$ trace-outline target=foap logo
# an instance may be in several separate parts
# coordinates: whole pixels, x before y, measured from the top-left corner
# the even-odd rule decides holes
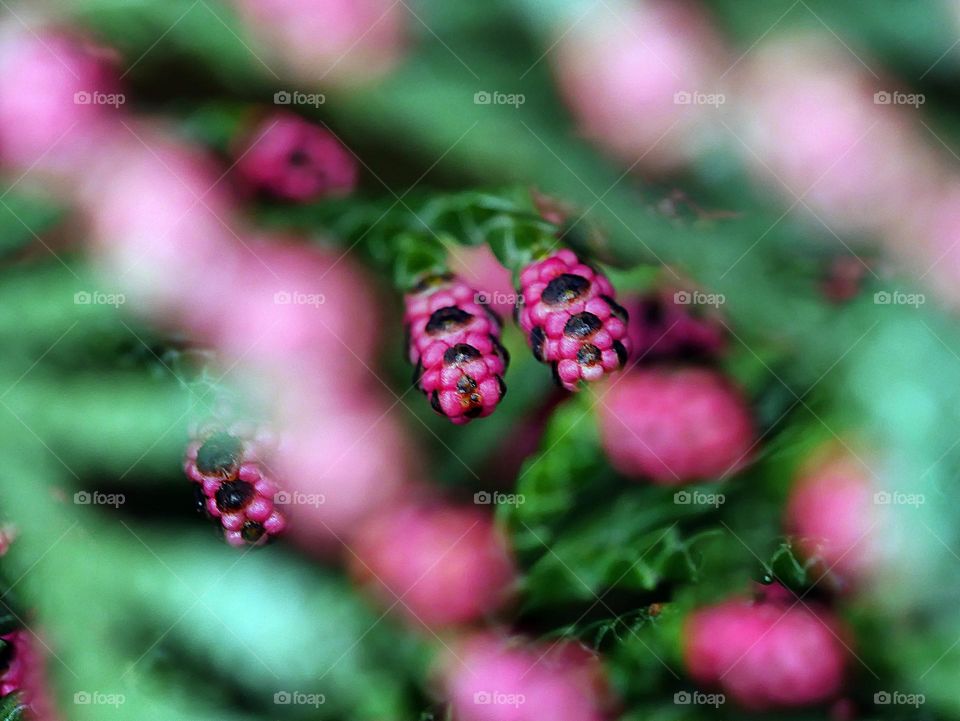
[[[690,291],[682,290],[674,293],[674,303],[680,305],[703,305],[717,307],[724,304],[726,299],[724,294],[704,293],[700,291]]]
[[[524,694],[516,693],[508,693],[496,691],[478,691],[474,693],[473,700],[476,705],[488,705],[509,706],[514,708],[518,708],[525,703],[526,699]]]
[[[279,691],[274,694],[274,704],[279,705],[289,705],[312,706],[317,709],[326,702],[326,698],[324,694],[320,693],[306,693],[298,691]]]
[[[925,304],[926,298],[924,294],[920,293],[907,293],[897,290],[893,291],[879,291],[874,294],[874,303],[877,305],[902,305],[911,306],[915,308]]]
[[[279,291],[274,294],[274,303],[277,305],[307,305],[317,307],[325,303],[325,295],[320,293],[311,293]]]
[[[519,294],[513,293],[478,291],[474,296],[474,302],[483,305],[508,305],[515,306],[524,304],[523,296]]]
[[[106,693],[96,691],[79,691],[74,694],[74,705],[94,705],[111,706],[118,708],[125,703],[125,698],[124,694]]]
[[[83,490],[74,494],[74,503],[77,505],[93,505],[110,506],[117,508],[125,503],[125,495],[120,493],[103,493],[99,491],[89,491]]]
[[[925,103],[925,95],[918,93],[906,93],[898,91],[890,91],[882,90],[874,93],[874,103],[878,105],[907,105],[917,108]]]
[[[726,102],[725,94],[719,93],[705,93],[697,91],[689,91],[683,90],[675,92],[673,102],[677,105],[705,105],[717,108]]]
[[[509,105],[517,108],[525,103],[525,95],[517,93],[505,93],[498,91],[477,91],[474,95],[474,105]]]
[[[294,91],[280,90],[274,94],[273,100],[275,105],[290,105],[318,107],[326,103],[325,95],[321,93],[306,93],[298,91]]]
[[[74,94],[74,103],[77,105],[87,105],[110,106],[117,108],[121,105],[125,104],[126,100],[125,95],[121,93],[105,93],[97,91],[79,91]]]
[[[874,494],[874,505],[887,505],[910,506],[917,508],[921,505],[925,504],[925,494],[908,493],[897,491],[890,492],[886,491],[879,491]]]
[[[725,695],[720,693],[712,693],[708,694],[697,691],[692,692],[686,691],[679,691],[674,694],[674,703],[677,705],[695,705],[710,706],[718,708],[725,703]]]
[[[718,508],[725,503],[725,498],[724,494],[716,493],[705,493],[698,491],[692,491],[682,490],[675,493],[673,499],[675,504],[680,505],[699,505],[712,506]]]
[[[897,705],[910,706],[918,708],[925,703],[925,694],[909,694],[896,691],[880,691],[874,694],[874,703],[877,705]]]
[[[109,305],[117,308],[126,302],[126,298],[124,294],[120,293],[108,293],[97,291],[79,291],[74,294],[74,305]]]
[[[274,503],[277,505],[295,505],[319,507],[325,503],[325,495],[321,494],[310,494],[299,492],[278,491],[274,496]]]
[[[474,494],[474,503],[478,505],[500,505],[519,506],[526,502],[524,494],[506,494],[498,492],[492,492],[482,491]]]

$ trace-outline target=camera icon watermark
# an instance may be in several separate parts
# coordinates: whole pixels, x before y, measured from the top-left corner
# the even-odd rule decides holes
[[[320,93],[306,93],[299,91],[280,90],[275,93],[273,97],[273,101],[275,105],[289,105],[318,107],[326,103],[326,98],[324,94]]]
[[[74,94],[74,104],[82,105],[110,106],[117,108],[121,105],[125,104],[126,98],[124,94],[120,93],[105,93],[98,91],[79,91]]]
[[[874,494],[873,499],[874,505],[887,505],[910,506],[917,508],[925,503],[925,495],[917,493],[908,493],[897,491],[879,491]]]
[[[321,293],[308,293],[293,291],[277,291],[274,295],[274,304],[279,305],[307,305],[317,307],[325,304],[325,295]]]
[[[525,95],[517,93],[505,93],[498,91],[477,91],[472,98],[475,105],[509,105],[517,108],[525,103]]]
[[[278,491],[274,496],[273,500],[276,505],[295,505],[319,507],[324,504],[326,499],[324,494],[310,494],[299,492]]]
[[[122,293],[106,293],[98,291],[78,291],[74,294],[73,301],[75,305],[109,305],[118,308],[126,302],[126,296]]]
[[[925,294],[919,293],[907,293],[897,290],[893,291],[879,291],[874,294],[874,304],[879,305],[905,305],[917,308],[926,303],[926,298]]]
[[[507,693],[496,691],[476,691],[473,696],[474,705],[488,705],[509,706],[514,708],[518,708],[525,703],[526,699],[525,695],[520,693]]]
[[[112,706],[117,709],[126,702],[125,695],[121,694],[105,693],[97,691],[79,691],[74,694],[73,701],[75,705],[97,705]]]
[[[708,694],[697,691],[692,692],[686,691],[679,691],[674,694],[673,701],[675,705],[695,705],[710,706],[718,708],[725,703],[725,695],[721,693],[712,693]]]
[[[273,700],[275,705],[291,705],[310,706],[317,708],[326,703],[326,696],[321,693],[306,693],[298,691],[279,691],[274,694]]]
[[[125,504],[126,500],[125,494],[119,493],[103,493],[99,491],[89,491],[83,490],[74,494],[73,501],[75,505],[94,505],[111,506],[115,508]]]
[[[898,91],[890,91],[882,90],[875,93],[873,97],[874,104],[879,105],[907,105],[917,108],[925,103],[925,95],[920,93],[906,93]]]
[[[673,497],[674,503],[678,505],[705,505],[717,508],[725,503],[725,495],[721,493],[705,493],[698,491],[681,490],[675,493]]]
[[[474,302],[480,305],[506,305],[515,306],[524,304],[524,300],[522,294],[512,293],[506,293],[495,291],[491,292],[485,291],[477,291],[474,296]]]
[[[698,305],[718,307],[726,302],[725,294],[705,293],[698,291],[691,291],[681,290],[674,293],[673,299],[675,304],[682,305]]]
[[[909,694],[896,691],[880,691],[874,694],[874,705],[897,705],[910,706],[918,708],[925,703],[925,694]]]
[[[703,105],[712,106],[718,108],[726,102],[726,98],[724,94],[720,93],[705,93],[698,91],[692,91],[682,90],[674,93],[673,102],[677,105]]]
[[[474,494],[474,503],[477,505],[501,505],[518,506],[525,503],[525,498],[524,494],[508,494],[497,492],[480,491]]]

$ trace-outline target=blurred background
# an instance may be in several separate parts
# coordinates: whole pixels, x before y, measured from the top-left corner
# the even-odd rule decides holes
[[[622,0],[493,0],[482,4],[410,0],[0,0],[0,337],[0,410],[3,632],[27,634],[50,706],[37,717],[77,719],[291,719],[762,718],[958,718],[960,546],[955,507],[960,456],[960,111],[960,4],[943,0]],[[618,456],[609,421],[615,390],[563,394],[508,320],[501,339],[512,357],[507,394],[493,416],[454,427],[410,388],[401,297],[420,273],[448,264],[508,319],[529,233],[553,233],[606,271],[634,320],[635,374],[667,365],[705,367],[738,388],[755,429],[736,473],[702,473],[685,497]],[[844,683],[811,703],[752,709],[720,680],[725,702],[698,702],[684,624],[694,609],[749,592],[751,582],[773,579],[843,622]],[[282,436],[269,469],[293,495],[285,538],[265,548],[231,548],[197,507],[182,461],[209,418],[247,416]],[[458,708],[457,662],[474,634],[517,635],[544,650],[562,639],[599,655],[605,685],[603,710]],[[444,504],[440,522],[402,514],[413,500]],[[490,560],[493,535],[509,549],[509,570]],[[727,424],[722,409],[705,405],[697,424]],[[677,348],[656,347],[679,323],[690,324]],[[486,534],[463,555],[446,553],[478,528]],[[618,399],[628,427],[642,402]],[[833,549],[804,539],[845,536]],[[322,164],[321,180],[294,171]]]

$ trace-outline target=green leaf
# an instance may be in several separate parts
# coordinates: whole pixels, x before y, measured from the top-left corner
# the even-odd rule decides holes
[[[0,721],[19,721],[25,717],[26,705],[22,703],[20,694],[16,693],[5,696],[0,700]]]

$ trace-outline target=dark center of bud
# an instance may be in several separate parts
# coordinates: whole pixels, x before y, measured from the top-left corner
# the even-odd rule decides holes
[[[260,539],[265,532],[263,525],[259,523],[251,521],[246,521],[243,525],[241,531],[241,535],[244,540],[250,543],[254,543]]]
[[[463,375],[457,382],[457,389],[459,393],[464,394],[470,393],[476,389],[478,384],[473,378],[467,375]]]
[[[2,641],[0,647],[0,672],[6,671],[15,658],[16,650],[14,643],[11,641]]]
[[[426,326],[426,332],[431,335],[435,335],[439,333],[444,333],[459,329],[464,326],[473,318],[472,314],[454,306],[450,306],[434,311],[430,317]]]
[[[193,484],[194,499],[196,511],[202,513],[206,513],[206,497],[203,492],[202,488],[200,484]]]
[[[458,365],[478,358],[482,355],[476,348],[468,344],[462,343],[453,346],[446,350],[443,357],[444,363],[449,365],[454,364]]]
[[[648,301],[649,305],[645,305],[644,312],[653,314],[653,316],[647,316],[648,323],[657,324],[661,322],[664,315],[664,311],[661,303],[658,301]],[[600,297],[608,304],[613,315],[624,323],[628,322],[628,313],[624,307],[620,305],[611,297],[604,295]]]
[[[577,363],[583,366],[592,366],[601,361],[601,351],[595,345],[588,343],[582,344],[577,353]]]
[[[304,167],[310,163],[310,156],[303,150],[298,148],[290,153],[288,158],[290,165],[297,167]]]
[[[254,493],[254,488],[250,483],[239,480],[222,483],[215,494],[216,505],[221,512],[234,512],[243,509],[250,501],[253,497]]]
[[[544,330],[538,326],[533,328],[530,334],[530,341],[533,354],[537,361],[543,362],[543,347],[545,340],[545,335]]]
[[[571,316],[565,325],[563,333],[569,337],[585,339],[591,336],[601,328],[602,324],[599,318],[594,314],[587,312],[583,312]]]
[[[541,296],[542,301],[550,305],[560,305],[574,301],[588,291],[590,287],[590,281],[581,276],[572,274],[562,274],[549,282]]]
[[[208,438],[198,451],[196,462],[198,470],[205,475],[228,477],[234,474],[238,466],[243,444],[240,439],[225,432],[218,432]]]

